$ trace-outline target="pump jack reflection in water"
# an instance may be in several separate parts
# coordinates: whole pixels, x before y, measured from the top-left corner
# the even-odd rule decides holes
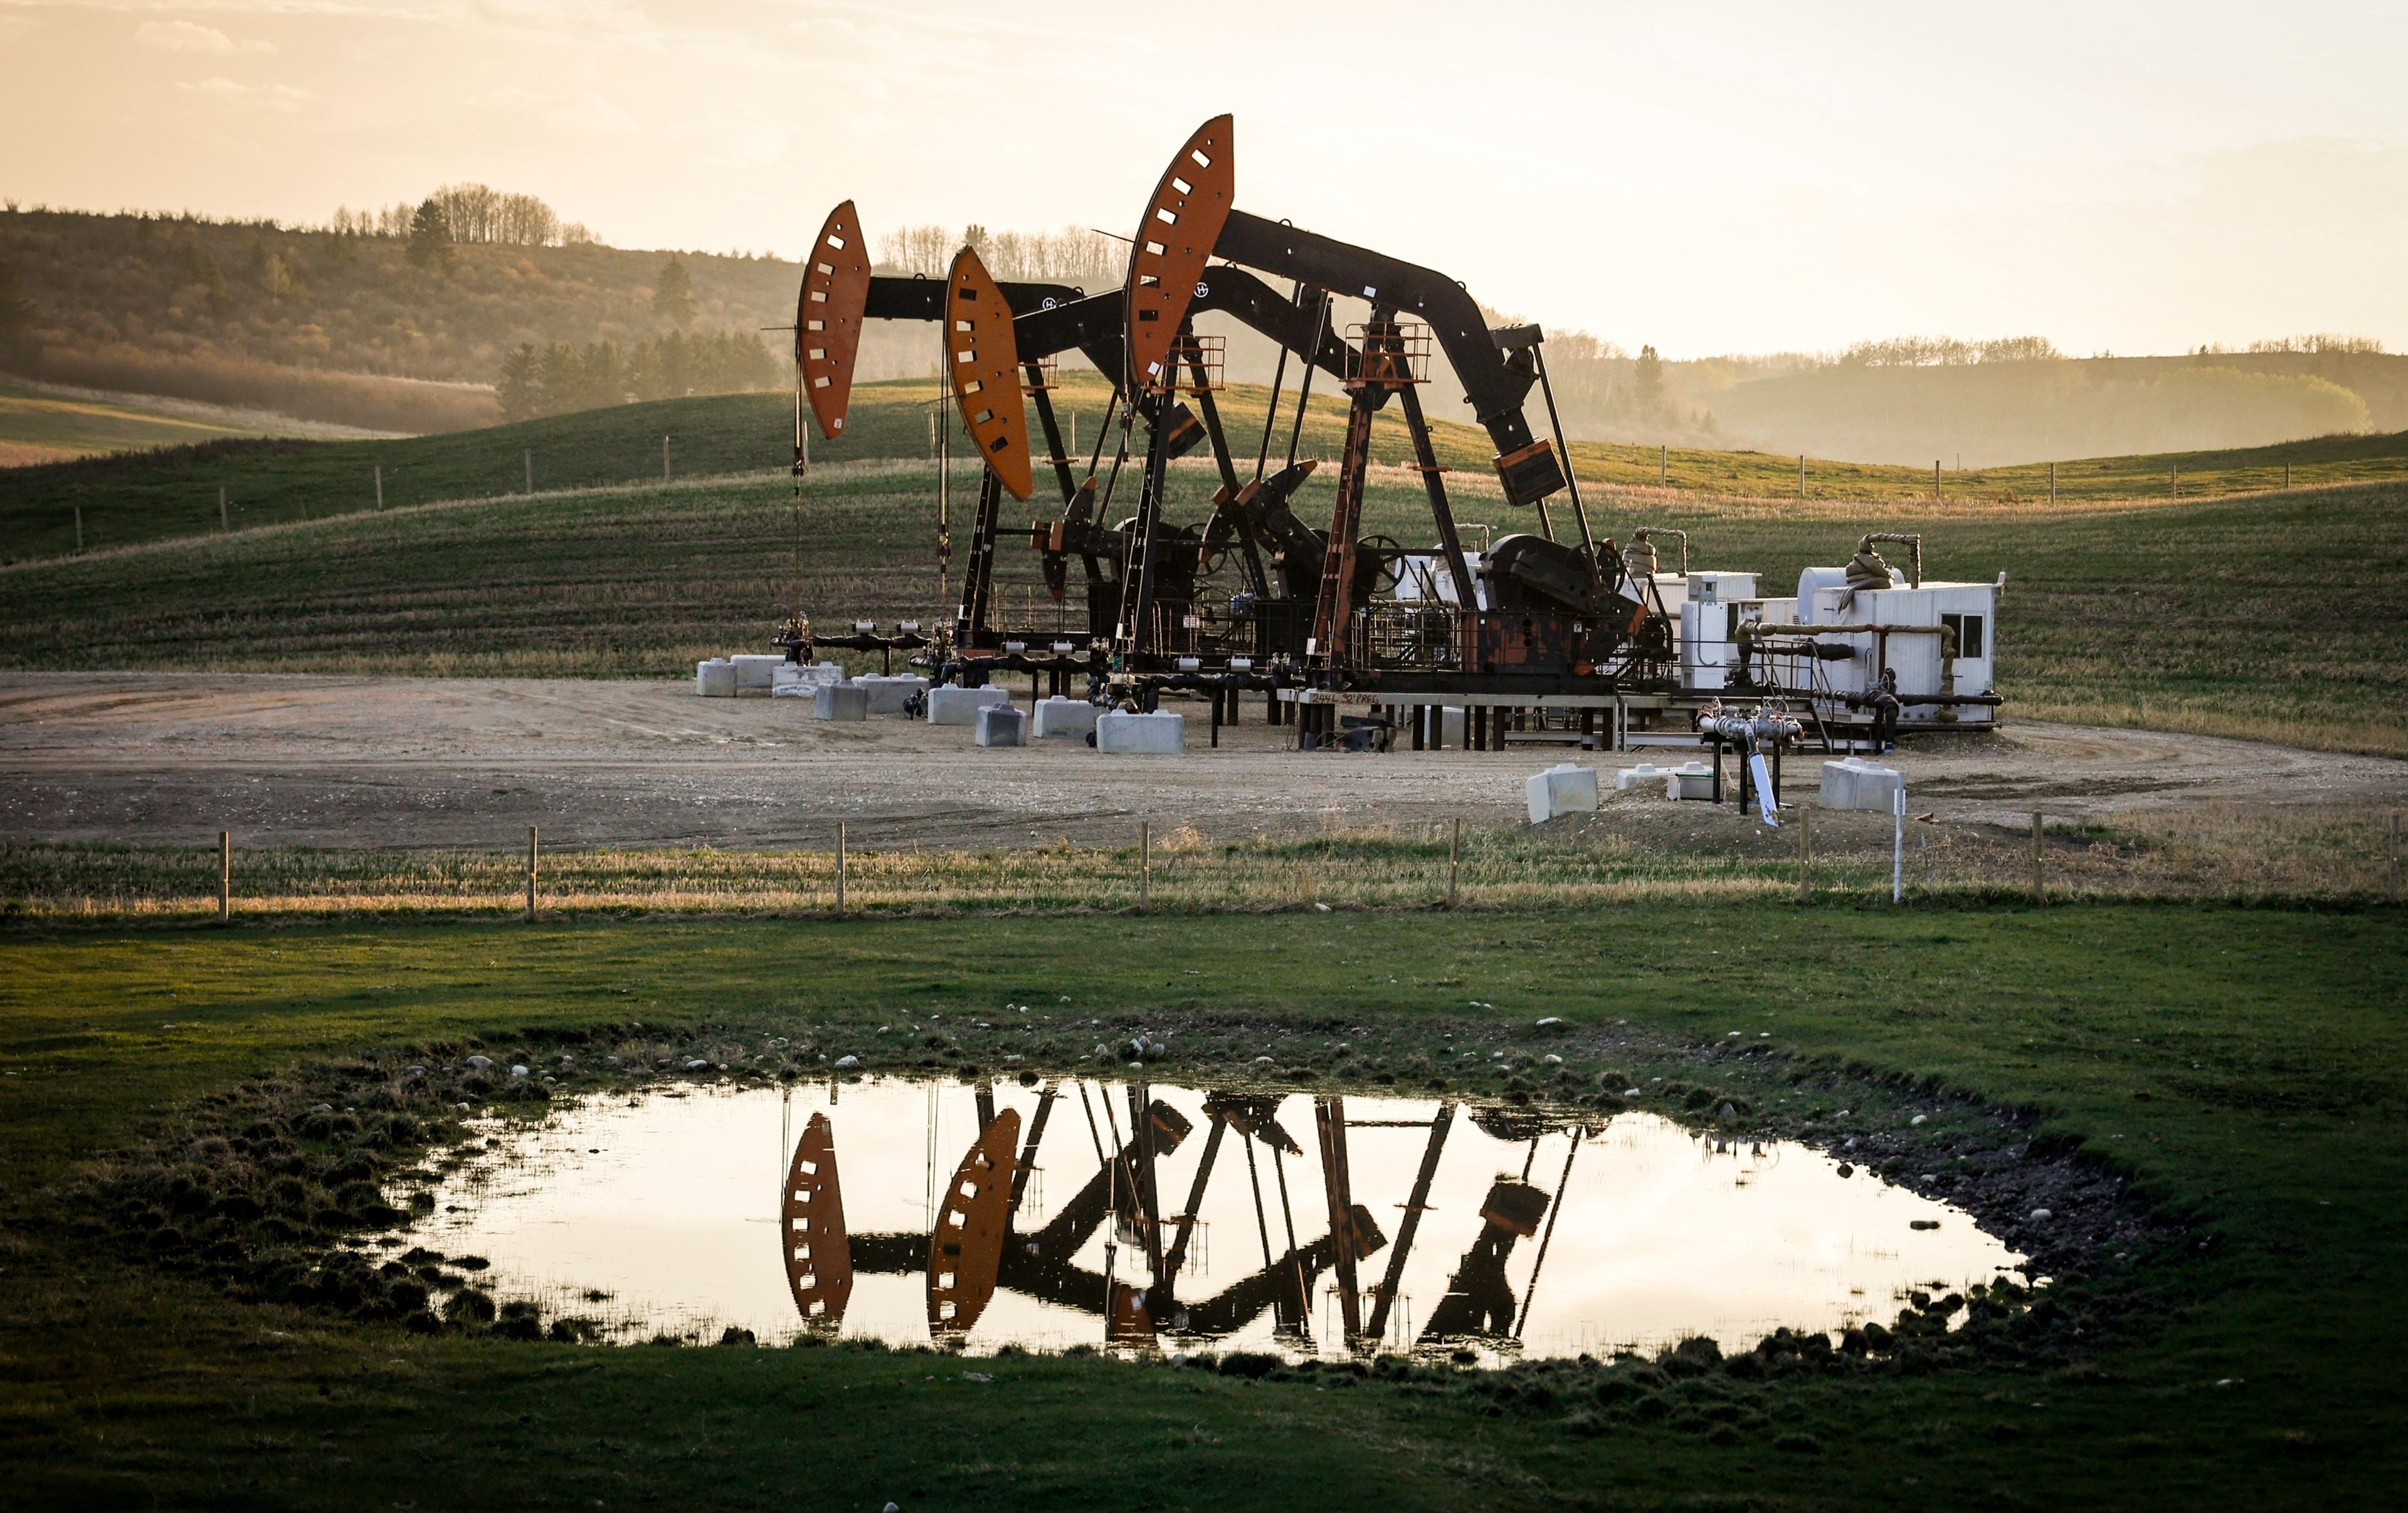
[[[927,1273],[931,1335],[958,1337],[971,1329],[997,1288],[1098,1317],[1107,1343],[1152,1347],[1162,1332],[1206,1340],[1232,1335],[1268,1312],[1290,1347],[1312,1348],[1312,1299],[1319,1280],[1329,1275],[1349,1348],[1377,1348],[1386,1335],[1405,1264],[1457,1105],[1444,1102],[1428,1124],[1429,1139],[1383,1281],[1365,1290],[1356,1267],[1388,1246],[1369,1210],[1352,1199],[1343,1098],[1316,1099],[1313,1108],[1329,1233],[1299,1245],[1283,1160],[1304,1152],[1276,1117],[1282,1099],[1212,1092],[1203,1105],[1211,1126],[1182,1211],[1166,1216],[1159,1200],[1155,1162],[1178,1150],[1194,1132],[1188,1118],[1136,1084],[1125,1088],[1132,1135],[1124,1141],[1111,1089],[1073,1083],[1099,1168],[1045,1225],[1025,1233],[1015,1227],[1039,1143],[1066,1085],[1057,1081],[1042,1089],[1021,1151],[1017,1111],[996,1112],[991,1086],[977,1088],[981,1131],[957,1168],[930,1233],[849,1233],[844,1224],[832,1131],[825,1114],[815,1114],[796,1150],[784,1198],[787,1272],[798,1311],[811,1328],[840,1329],[853,1275]],[[1519,1335],[1515,1298],[1503,1272],[1516,1242],[1552,1226],[1554,1203],[1542,1189],[1501,1178],[1482,1207],[1483,1229],[1418,1339],[1423,1346]],[[1202,1203],[1226,1136],[1234,1131],[1245,1154],[1262,1267],[1211,1297],[1188,1303],[1178,1296]],[[1108,1222],[1105,1274],[1071,1261]],[[1284,1248],[1276,1248],[1261,1166],[1268,1159]],[[1117,1252],[1134,1250],[1138,1281],[1118,1278]],[[1490,1133],[1492,1120],[1527,1117],[1484,1113],[1475,1117]],[[1514,1135],[1531,1140],[1533,1158],[1545,1125]]]

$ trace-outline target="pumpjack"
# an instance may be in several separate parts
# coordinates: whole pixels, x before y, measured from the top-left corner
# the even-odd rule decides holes
[[[1209,1130],[1182,1203],[1169,1206],[1156,1167],[1195,1135],[1193,1122],[1141,1085],[1098,1086],[1102,1120],[1084,1083],[1055,1081],[1042,1087],[1025,1128],[1017,1111],[997,1108],[991,1084],[976,1085],[979,1131],[959,1163],[928,1232],[855,1232],[847,1225],[831,1117],[816,1112],[793,1151],[781,1200],[783,1260],[797,1317],[808,1329],[840,1331],[857,1275],[924,1275],[929,1334],[939,1341],[968,1336],[999,1290],[1096,1318],[1106,1344],[1140,1348],[1223,1339],[1268,1316],[1274,1335],[1289,1347],[1312,1351],[1317,1295],[1333,1306],[1334,1344],[1362,1354],[1404,1345],[1431,1351],[1474,1345],[1507,1353],[1519,1349],[1585,1127],[1508,1106],[1472,1109],[1469,1121],[1495,1140],[1529,1146],[1520,1178],[1500,1174],[1480,1206],[1469,1246],[1419,1330],[1407,1319],[1401,1285],[1430,1203],[1440,1158],[1463,1105],[1444,1100],[1427,1121],[1426,1145],[1393,1241],[1354,1193],[1348,1131],[1360,1126],[1340,1096],[1312,1101],[1321,1214],[1307,1206],[1303,1232],[1319,1238],[1301,1238],[1285,1160],[1305,1149],[1280,1122],[1281,1097],[1215,1090],[1203,1101]],[[1231,1135],[1242,1151],[1262,1263],[1201,1298],[1181,1295],[1206,1194]],[[1028,1183],[1054,1112],[1070,1099],[1086,1117],[1097,1168],[1049,1220],[1029,1214]],[[1569,1136],[1564,1164],[1552,1192],[1528,1180],[1543,1139]],[[1519,1287],[1506,1274],[1519,1241],[1536,1238],[1539,1249]],[[1081,1262],[1098,1235],[1105,1239],[1103,1272]],[[1116,1092],[1126,1097],[1126,1138],[1111,1107]],[[1376,1282],[1362,1274],[1374,1259],[1383,1261]],[[1308,1205],[1311,1175],[1298,1174]]]
[[[1092,295],[1068,285],[997,282],[967,247],[941,281],[874,274],[852,201],[830,213],[805,270],[796,324],[796,383],[823,437],[843,434],[862,321],[911,318],[943,327],[947,391],[982,466],[957,597],[934,636],[910,638],[941,680],[978,683],[1003,669],[1088,679],[1149,707],[1166,687],[1268,690],[1296,713],[1304,742],[1328,738],[1342,702],[1401,709],[1512,697],[1529,704],[1670,689],[1672,634],[1648,578],[1592,528],[1564,442],[1536,324],[1489,328],[1473,296],[1444,274],[1238,209],[1231,117],[1200,126],[1164,170],[1141,215],[1122,288]],[[1468,554],[1420,396],[1434,343],[1494,446],[1492,464],[1504,498],[1536,522]],[[1273,340],[1281,354],[1250,477],[1221,411],[1218,340],[1197,333],[1196,317],[1214,310]],[[1362,529],[1375,419],[1394,407],[1427,493],[1434,544],[1416,550]],[[1061,502],[1057,515],[1026,527],[1057,613],[1051,624],[1013,624],[1000,614],[994,584],[1004,497],[1028,501],[1042,460]],[[1111,382],[1115,413],[1082,467],[1067,451],[1045,376],[1055,358],[1076,351]],[[1295,456],[1316,374],[1338,383],[1347,405],[1326,527],[1306,525],[1296,506],[1321,464]],[[1202,445],[1220,474],[1209,518],[1190,524],[1168,519],[1169,467]],[[1269,466],[1291,360],[1301,368],[1283,466]],[[896,646],[895,639],[809,635],[781,638],[798,659],[818,645]],[[1538,437],[1525,410],[1533,387],[1543,395],[1551,435]],[[1332,301],[1362,300],[1369,318],[1338,330]],[[953,564],[949,510],[940,506],[939,585]],[[1072,562],[1083,578],[1084,616],[1067,612]],[[1559,536],[1553,499],[1569,503],[1572,536]],[[1114,505],[1133,473],[1134,509],[1115,519]],[[796,406],[796,468],[806,458],[801,405]],[[1030,409],[1046,454],[1031,451]]]

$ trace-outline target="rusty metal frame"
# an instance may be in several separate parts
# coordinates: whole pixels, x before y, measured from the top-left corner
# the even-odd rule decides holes
[[[832,1329],[841,1324],[854,1279],[848,1234],[833,1146],[831,1123],[825,1112],[813,1113],[793,1155],[781,1200],[781,1232],[784,1268],[793,1300],[805,1324]]]
[[[804,391],[824,439],[840,436],[846,420],[871,274],[871,265],[853,202],[847,200],[831,211],[811,247],[798,297],[795,334],[796,364]]]
[[[958,251],[949,270],[945,319],[945,355],[954,397],[964,423],[988,469],[1017,500],[1026,500],[1033,489],[1033,470],[1010,305],[972,248]]]
[[[1165,378],[1171,345],[1181,332],[1196,290],[1232,209],[1234,193],[1233,119],[1225,113],[1203,123],[1176,154],[1152,195],[1134,240],[1126,283],[1126,357],[1131,389],[1152,386]]]

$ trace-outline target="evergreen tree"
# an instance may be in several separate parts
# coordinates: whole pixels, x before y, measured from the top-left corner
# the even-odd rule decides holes
[[[525,420],[546,412],[538,381],[538,356],[532,344],[521,343],[504,358],[497,385],[497,396],[503,418],[507,421]]]
[[[434,271],[441,271],[448,267],[452,238],[447,215],[443,208],[437,200],[430,198],[418,207],[409,223],[408,256],[412,265]]]
[[[654,317],[671,320],[681,327],[691,322],[695,313],[695,302],[692,295],[690,276],[683,263],[673,255],[665,263],[656,280],[652,306]]]
[[[13,265],[0,261],[0,361],[18,361],[32,356],[32,326],[35,317],[34,309],[23,294],[22,278]]]
[[[1634,366],[1633,384],[1635,411],[1643,419],[1657,419],[1667,414],[1663,384],[1662,365],[1656,350],[1651,345],[1644,345]]]

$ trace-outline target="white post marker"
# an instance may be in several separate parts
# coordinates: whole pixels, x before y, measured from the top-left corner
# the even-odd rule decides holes
[[[1903,823],[1906,808],[1902,783],[1893,793],[1894,829],[1893,870],[1893,904],[1902,902]]]

